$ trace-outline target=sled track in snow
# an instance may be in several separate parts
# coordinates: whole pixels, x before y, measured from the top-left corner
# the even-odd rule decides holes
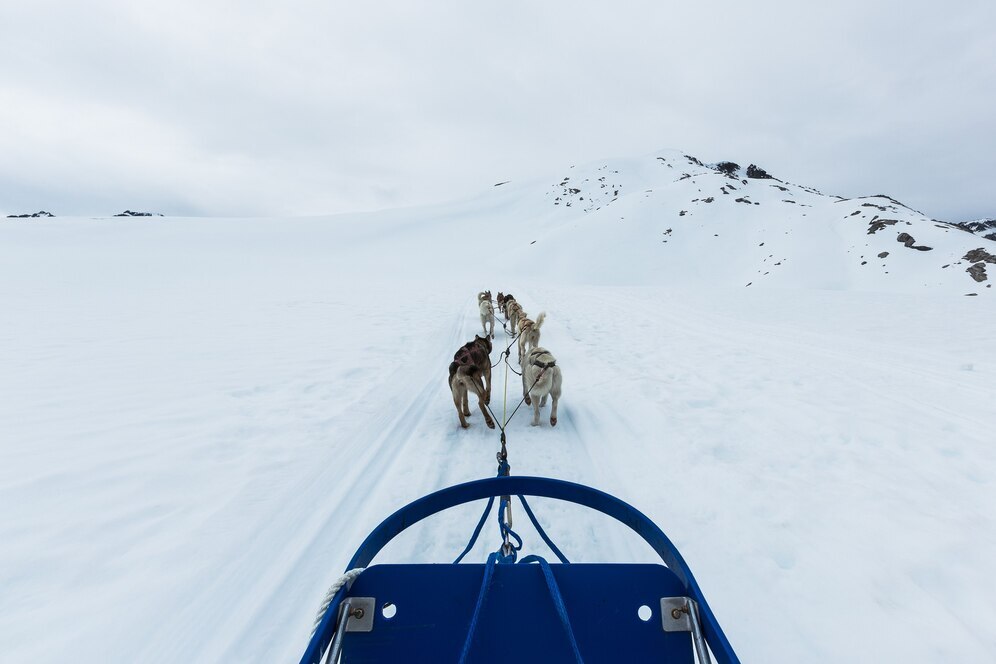
[[[365,503],[378,494],[385,482],[394,476],[411,435],[429,415],[439,409],[438,394],[446,386],[442,370],[450,360],[449,353],[463,343],[462,338],[469,317],[465,313],[456,320],[440,346],[438,356],[416,358],[401,372],[418,377],[390,390],[381,385],[367,392],[364,398],[388,405],[407,394],[415,394],[400,410],[384,405],[389,412],[350,432],[348,446],[349,462],[334,466],[320,465],[310,477],[303,478],[293,499],[279,506],[267,527],[256,535],[260,542],[284,542],[268,567],[262,570],[245,558],[234,560],[225,573],[206,587],[199,598],[192,598],[187,610],[173,622],[181,633],[207,621],[215,624],[217,636],[210,650],[196,650],[196,644],[184,644],[182,638],[170,638],[150,644],[141,657],[142,661],[178,661],[191,658],[217,661],[246,655],[245,645],[259,640],[259,635],[282,630],[307,637],[299,614],[302,603],[311,611],[316,610],[326,587],[342,572],[337,557],[350,554],[371,527],[388,514],[377,514],[372,524],[364,519]],[[222,587],[240,585],[239,602],[227,608],[225,617],[206,615],[212,595]],[[307,571],[320,570],[318,587],[308,575]],[[257,651],[250,658],[268,659]],[[453,409],[446,389],[447,406]]]

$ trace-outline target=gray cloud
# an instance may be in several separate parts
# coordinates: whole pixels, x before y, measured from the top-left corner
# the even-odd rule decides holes
[[[763,1],[696,3],[511,2],[496,6],[462,2],[333,3],[312,1],[147,2],[100,0],[83,3],[41,1],[0,5],[0,210],[13,213],[47,207],[61,214],[97,214],[144,207],[174,214],[314,214],[415,204],[463,196],[503,179],[553,175],[572,163],[676,147],[708,160],[754,161],[779,176],[845,196],[885,192],[935,217],[955,220],[996,214],[988,171],[996,145],[991,119],[996,73],[990,42],[996,11],[988,0],[949,3],[872,1],[823,4]]]

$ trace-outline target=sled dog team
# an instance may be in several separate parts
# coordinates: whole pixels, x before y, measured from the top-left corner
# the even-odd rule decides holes
[[[523,397],[526,405],[533,405],[533,426],[540,425],[540,408],[545,406],[549,395],[552,401],[550,419],[551,426],[556,426],[558,403],[561,395],[562,375],[554,357],[548,350],[539,346],[541,328],[545,318],[545,312],[541,312],[533,322],[512,295],[499,292],[496,299],[499,311],[507,320],[511,335],[517,334],[518,360],[522,371]],[[470,392],[477,394],[479,407],[489,428],[495,428],[495,423],[485,405],[490,403],[492,386],[490,354],[494,337],[495,314],[490,291],[479,292],[477,299],[484,336],[477,336],[458,350],[449,366],[449,384],[461,427],[469,427],[466,417],[470,416],[468,397]]]

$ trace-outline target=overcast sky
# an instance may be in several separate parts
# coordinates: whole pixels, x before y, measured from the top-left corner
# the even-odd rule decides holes
[[[696,2],[457,1],[168,0],[0,0],[0,214],[48,210],[60,215],[113,213],[128,208],[176,214],[231,215],[318,214],[402,206],[464,197],[503,180],[560,175],[570,164],[676,147],[707,161],[754,162],[778,177],[846,196],[886,193],[936,218],[954,221],[996,215],[996,0],[880,0]]]

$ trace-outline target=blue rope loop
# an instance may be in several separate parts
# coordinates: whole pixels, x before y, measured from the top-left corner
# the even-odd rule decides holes
[[[575,635],[571,625],[566,606],[549,563],[542,557],[535,555],[530,555],[523,558],[520,564],[526,564],[534,562],[539,564],[551,596],[553,603],[571,647],[576,664],[584,664]]]
[[[454,560],[453,564],[459,564],[462,560],[472,549],[476,543],[489,515],[494,503],[494,495],[488,501],[484,511],[467,545],[461,554]]]
[[[570,562],[553,542],[539,523],[523,495],[519,494],[518,497],[526,513],[532,524],[541,538],[560,561],[562,564],[570,564]],[[526,557],[531,559],[531,556]]]
[[[467,635],[459,659],[459,664],[465,664],[473,643],[481,611],[485,601],[493,576],[495,566],[498,562],[500,554],[496,552],[489,555],[484,567],[484,573],[477,601],[469,626]]]
[[[549,563],[542,557],[535,555],[527,555],[518,564],[539,563],[555,609],[563,627],[572,651],[576,664],[584,664],[577,641],[569,617],[565,603]],[[476,604],[470,622],[467,635],[459,659],[459,664],[465,664],[472,648],[482,610],[493,579],[495,567],[503,562],[500,552],[490,554],[485,564],[483,577]]]

